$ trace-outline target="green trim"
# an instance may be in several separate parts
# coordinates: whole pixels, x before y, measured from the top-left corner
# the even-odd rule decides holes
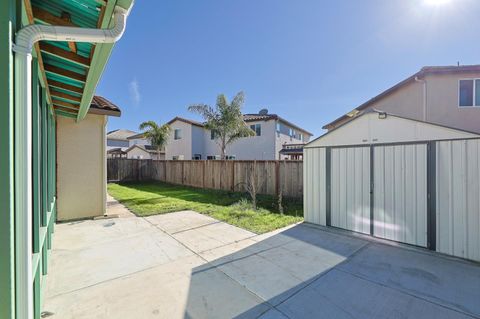
[[[20,5],[18,1],[10,0],[1,0],[0,5],[0,105],[0,152],[2,159],[0,162],[0,214],[1,218],[0,229],[0,318],[11,319],[15,318],[15,290],[14,271],[15,267],[14,262],[15,257],[14,252],[14,216],[13,193],[14,189],[13,184],[13,98],[14,91],[13,68],[12,41],[16,28],[17,22],[20,23],[16,17],[17,10]]]
[[[73,114],[59,110],[55,110],[55,113],[60,116],[76,119],[77,119],[77,116],[74,114]]]
[[[103,73],[108,60],[114,46],[114,43],[110,43],[106,44],[97,44],[92,58],[89,72],[88,72],[80,107],[77,118],[77,122],[83,120],[87,114],[97,86],[101,76]],[[114,22],[112,18],[113,10],[117,4],[126,9],[130,8],[133,0],[110,0],[107,4],[103,20],[101,24],[101,28],[110,28],[114,26]]]

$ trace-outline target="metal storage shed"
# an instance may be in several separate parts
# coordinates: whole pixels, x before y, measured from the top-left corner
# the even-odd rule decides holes
[[[304,149],[304,213],[306,222],[345,229],[395,241],[406,243],[473,260],[480,260],[480,135],[473,133],[375,111],[370,111],[359,116],[307,144]]]

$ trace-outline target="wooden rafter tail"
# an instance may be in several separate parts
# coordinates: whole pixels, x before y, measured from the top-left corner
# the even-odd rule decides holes
[[[40,43],[40,50],[45,53],[48,54],[56,56],[66,60],[80,64],[86,67],[89,67],[90,63],[90,59],[71,52],[50,44],[48,43]]]
[[[59,90],[52,89],[51,91],[52,97],[56,97],[66,99],[70,101],[76,102],[80,103],[81,99],[80,97],[76,96],[63,92],[57,91]]]
[[[60,100],[56,99],[53,99],[52,102],[55,106],[59,106],[73,110],[77,110],[79,109],[79,105],[77,105]]]
[[[45,71],[49,72],[68,78],[85,83],[86,81],[86,75],[85,75],[71,71],[64,69],[48,64],[44,64],[44,67]]]
[[[83,93],[83,89],[75,86],[60,82],[53,80],[49,80],[49,84],[52,88],[59,88],[70,91],[76,93],[82,94]]]

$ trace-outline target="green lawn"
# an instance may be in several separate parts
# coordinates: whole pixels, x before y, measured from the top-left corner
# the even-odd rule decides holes
[[[127,207],[138,216],[147,216],[185,210],[193,210],[256,233],[263,233],[289,225],[303,220],[303,213],[302,200],[287,198],[283,199],[284,214],[278,213],[277,205],[277,198],[274,196],[258,195],[258,207],[256,211],[252,209],[247,194],[194,188],[157,182],[153,183],[108,184],[108,193]]]

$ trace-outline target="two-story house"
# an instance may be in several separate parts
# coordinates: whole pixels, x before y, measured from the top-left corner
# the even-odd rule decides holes
[[[418,72],[357,107],[350,112],[325,125],[324,129],[332,130],[370,110],[377,110],[407,118],[473,132],[480,133],[480,65],[466,65],[464,66],[432,66],[424,67]]]
[[[227,158],[241,160],[267,160],[286,159],[291,157],[280,152],[286,144],[298,144],[302,145],[310,140],[312,134],[306,130],[286,120],[275,114],[270,114],[264,109],[258,114],[245,114],[243,117],[248,126],[255,132],[255,136],[240,139],[227,146]],[[169,160],[212,159],[220,159],[220,148],[212,132],[204,127],[203,123],[179,117],[176,117],[168,122],[172,130],[165,152],[165,158]]]

